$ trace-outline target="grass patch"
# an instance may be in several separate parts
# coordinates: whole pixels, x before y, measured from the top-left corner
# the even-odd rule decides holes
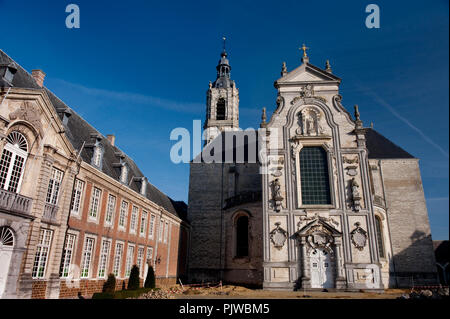
[[[112,292],[106,292],[94,293],[92,297],[92,299],[124,299],[132,297],[134,298],[139,296],[144,293],[154,290],[159,290],[159,288],[138,288],[140,289],[132,290],[123,290]]]

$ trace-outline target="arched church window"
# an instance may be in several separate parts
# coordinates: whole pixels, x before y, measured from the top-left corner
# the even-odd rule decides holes
[[[236,222],[236,257],[247,257],[249,249],[248,248],[248,217],[246,216],[239,216]]]
[[[330,186],[329,179],[328,164],[326,151],[321,147],[304,147],[300,152],[300,164],[301,186],[302,205],[316,205],[331,204]]]
[[[216,119],[219,120],[225,120],[225,99],[221,98],[220,98],[217,103],[217,110]]]
[[[23,172],[28,153],[28,144],[24,135],[17,131],[13,131],[7,136],[6,141],[7,142],[3,150],[1,159],[0,160],[0,188],[13,192],[18,192],[20,189],[20,185],[22,180]]]
[[[7,227],[3,227],[5,226],[1,227],[0,228],[0,246],[13,246],[14,244],[14,237],[12,231]]]
[[[383,239],[382,234],[382,229],[381,220],[379,216],[375,216],[375,220],[376,234],[377,239],[378,247],[380,258],[385,258],[384,247]]]

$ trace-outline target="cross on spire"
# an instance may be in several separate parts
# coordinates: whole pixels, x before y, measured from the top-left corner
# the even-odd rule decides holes
[[[222,39],[223,39],[223,50],[225,53],[226,47],[226,38],[224,35]]]
[[[303,51],[303,57],[307,57],[307,55],[306,50],[310,48],[308,46],[307,48],[303,42],[302,48],[301,46],[300,48],[298,49]]]

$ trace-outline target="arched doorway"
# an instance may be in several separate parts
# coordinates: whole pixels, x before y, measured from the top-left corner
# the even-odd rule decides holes
[[[0,227],[0,298],[2,297],[5,290],[9,269],[11,259],[13,251],[14,245],[14,238],[13,233],[9,227],[2,226],[4,227]]]
[[[334,267],[333,262],[331,258],[331,254],[327,250],[323,248],[318,248],[314,249],[311,249],[309,254],[311,274],[311,288],[335,288],[334,279]]]

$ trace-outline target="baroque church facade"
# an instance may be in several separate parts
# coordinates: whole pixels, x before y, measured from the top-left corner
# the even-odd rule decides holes
[[[191,224],[191,249],[189,255],[189,278],[193,281],[219,281],[263,287],[269,289],[321,289],[325,288],[346,289],[379,289],[436,283],[436,271],[429,222],[420,174],[418,159],[393,143],[372,128],[363,127],[357,105],[353,117],[341,103],[342,98],[339,92],[340,78],[333,74],[328,60],[324,69],[311,64],[303,46],[302,64],[289,72],[283,62],[281,77],[273,83],[278,93],[275,110],[268,121],[264,109],[260,129],[252,131],[239,129],[239,90],[230,76],[231,67],[225,49],[217,66],[217,78],[207,89],[206,142],[202,152],[190,163],[188,218]]]

